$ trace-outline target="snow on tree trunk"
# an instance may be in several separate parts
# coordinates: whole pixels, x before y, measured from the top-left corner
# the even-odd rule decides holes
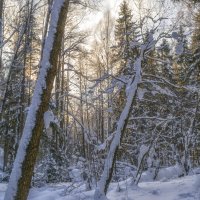
[[[142,47],[140,55],[136,60],[135,64],[134,65],[135,72],[135,76],[132,78],[127,86],[126,90],[128,95],[127,97],[127,101],[117,123],[117,126],[115,135],[111,143],[110,147],[104,166],[104,170],[101,177],[99,181],[94,195],[94,199],[97,200],[105,200],[106,198],[105,194],[106,194],[108,187],[112,177],[113,168],[116,158],[117,151],[124,133],[129,117],[133,103],[134,98],[136,94],[138,86],[141,80],[141,66],[143,58],[144,50]]]
[[[46,38],[41,61],[40,66],[41,66],[39,76],[37,81],[29,111],[27,117],[21,140],[19,146],[11,175],[8,186],[5,196],[4,200],[26,200],[28,195],[29,187],[30,189],[31,180],[38,151],[40,139],[41,135],[43,131],[44,121],[44,113],[48,110],[48,106],[53,86],[53,84],[57,69],[57,62],[62,40],[69,3],[69,0],[55,0],[52,9],[48,35]]]

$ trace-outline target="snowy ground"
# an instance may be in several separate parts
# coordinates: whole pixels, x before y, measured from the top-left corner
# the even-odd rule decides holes
[[[111,186],[107,196],[109,200],[195,200],[200,199],[197,194],[198,189],[196,189],[194,185],[195,185],[196,179],[200,179],[200,175],[194,175],[181,178],[173,179],[169,181],[164,180],[155,182],[144,182],[139,184],[139,187],[135,188],[130,186],[129,180],[120,183],[121,192],[117,192],[117,184],[111,184]],[[69,184],[63,183],[64,184],[50,185],[45,187],[39,188],[34,188],[30,190],[29,200],[84,200],[88,200],[92,199],[94,191],[82,192],[83,186],[80,187],[76,190],[71,191],[71,194],[66,194],[66,187],[70,192]],[[4,195],[7,185],[0,182],[0,200],[3,200]]]

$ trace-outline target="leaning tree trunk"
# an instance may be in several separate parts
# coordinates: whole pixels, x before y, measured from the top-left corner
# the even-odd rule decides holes
[[[105,195],[107,192],[108,187],[111,180],[114,166],[116,159],[117,152],[121,141],[123,137],[128,121],[130,113],[132,109],[134,98],[136,94],[138,86],[140,82],[141,78],[141,65],[143,57],[143,50],[141,50],[141,52],[140,56],[136,61],[134,66],[136,71],[135,75],[130,81],[127,87],[129,94],[127,98],[127,101],[117,123],[115,136],[111,143],[110,147],[104,166],[104,170],[100,179],[97,186],[94,197],[95,200],[102,200],[107,199]]]
[[[46,38],[41,61],[40,66],[41,66],[39,75],[32,100],[27,117],[21,140],[19,146],[11,175],[6,193],[4,199],[7,200],[25,200],[27,199],[30,186],[35,163],[39,147],[40,138],[43,131],[44,121],[44,114],[48,109],[48,105],[49,103],[54,80],[56,74],[58,57],[60,50],[62,38],[64,34],[64,30],[69,4],[69,0],[54,0],[54,3],[52,7],[51,17],[48,34]]]

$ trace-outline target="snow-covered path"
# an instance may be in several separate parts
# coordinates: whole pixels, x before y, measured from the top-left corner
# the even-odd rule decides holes
[[[139,184],[139,187],[131,188],[129,181],[122,182],[119,184],[122,191],[118,192],[117,189],[117,184],[112,184],[108,193],[109,200],[195,200],[199,199],[195,190],[195,186],[194,185],[197,178],[200,179],[200,175],[192,175],[194,176],[189,176],[168,181],[146,182]],[[80,192],[81,188],[72,194],[63,196],[63,192],[68,184],[63,183],[63,184],[56,185],[39,188],[32,188],[29,196],[29,200],[88,200],[92,199],[94,191]],[[7,185],[0,182],[0,200],[3,200],[4,195]]]

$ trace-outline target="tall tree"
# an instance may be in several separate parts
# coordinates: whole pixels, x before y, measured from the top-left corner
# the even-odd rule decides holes
[[[4,170],[9,171],[14,161],[14,159],[20,138],[23,130],[24,122],[25,108],[28,104],[27,82],[31,79],[31,72],[29,78],[27,75],[29,70],[27,65],[31,65],[30,63],[34,54],[35,49],[34,45],[37,44],[37,40],[33,32],[35,29],[35,21],[33,5],[33,0],[27,2],[22,7],[16,20],[18,22],[16,26],[16,31],[15,35],[14,50],[13,48],[14,54],[10,64],[9,62],[9,73],[8,73],[6,85],[1,109],[2,109],[1,115],[2,119],[2,123],[1,130],[5,138],[4,143]]]
[[[116,54],[116,61],[120,62],[119,63],[119,69],[120,73],[125,74],[127,74],[130,69],[131,66],[130,66],[127,64],[130,57],[137,56],[133,54],[135,53],[131,47],[131,41],[133,41],[134,36],[135,36],[133,18],[132,14],[132,10],[130,9],[128,4],[127,1],[124,0],[120,6],[119,17],[116,22],[115,31],[115,39],[117,43]]]
[[[38,151],[40,139],[42,132],[44,124],[44,113],[48,110],[48,106],[50,99],[51,93],[53,86],[54,79],[56,75],[58,58],[61,46],[62,39],[64,34],[64,30],[69,4],[69,0],[55,0],[52,7],[51,17],[49,27],[49,31],[44,45],[42,57],[40,66],[41,66],[33,97],[27,117],[23,133],[17,153],[14,165],[9,182],[7,190],[5,196],[4,200],[25,200],[27,199],[34,167]]]
[[[133,65],[132,60],[137,57],[137,48],[133,48],[132,42],[133,43],[136,36],[136,28],[134,25],[132,11],[129,7],[129,5],[126,0],[124,0],[121,4],[120,6],[119,17],[116,21],[115,30],[115,35],[116,45],[114,49],[113,63],[117,66],[114,70],[117,70],[118,76],[131,75],[133,69]],[[119,89],[119,92],[113,107],[114,112],[118,119],[119,113],[118,111],[123,108],[125,101],[124,103],[125,95],[125,88],[123,83],[121,82]]]
[[[141,81],[142,77],[142,65],[145,60],[144,56],[146,52],[150,52],[151,49],[154,48],[154,44],[152,33],[149,33],[145,42],[140,48],[140,52],[139,56],[135,59],[135,63],[134,61],[134,57],[132,62],[134,62],[133,67],[133,75],[130,77],[126,86],[127,96],[125,104],[121,113],[118,120],[114,126],[115,132],[115,134],[111,143],[110,146],[107,157],[104,164],[104,169],[99,181],[98,184],[94,197],[95,200],[104,200],[111,180],[112,178],[114,167],[116,161],[117,155],[118,150],[123,138],[128,124],[129,118],[132,112],[134,101],[137,93],[138,87]],[[134,51],[134,46],[133,49]]]
[[[199,34],[200,28],[200,9],[196,14],[194,18],[195,24],[195,26],[192,37],[192,53],[193,53],[192,57],[192,61],[189,63],[191,64],[188,75],[188,80],[190,84],[194,84],[198,85],[200,78],[200,32]]]
[[[0,70],[2,67],[2,52],[3,38],[3,18],[4,4],[4,0],[0,0]]]

